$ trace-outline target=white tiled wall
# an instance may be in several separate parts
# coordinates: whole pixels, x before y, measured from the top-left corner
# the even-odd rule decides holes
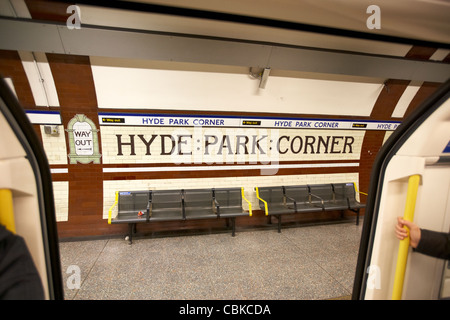
[[[386,131],[383,142],[383,146],[384,144],[391,135],[392,135],[393,131]]]
[[[56,221],[59,222],[64,221],[68,221],[68,204],[69,188],[69,184],[66,180],[62,182],[53,182],[54,199],[56,215]]]
[[[58,126],[59,131],[59,135],[52,135],[44,133],[44,127],[42,124],[40,127],[41,131],[41,135],[45,152],[47,156],[50,165],[55,164],[67,164],[67,154],[65,134],[64,128],[62,125]]]
[[[59,131],[59,135],[52,135],[44,133],[44,126],[40,125],[42,140],[45,152],[50,165],[67,164],[67,154],[65,134],[64,128],[62,125],[58,126]],[[68,221],[68,205],[69,183],[66,181],[57,181],[53,183],[53,188],[56,217],[56,221]]]
[[[144,180],[108,180],[103,181],[103,218],[107,220],[110,207],[114,204],[116,191],[158,190],[190,189],[199,188],[243,187],[244,187],[246,197],[252,204],[252,208],[256,210],[259,209],[259,204],[254,191],[254,187],[310,184],[354,182],[358,185],[359,176],[358,173],[343,173],[339,174],[322,174],[300,175],[261,176],[241,177],[212,178],[190,179],[166,179]],[[247,206],[244,200],[244,208]]]

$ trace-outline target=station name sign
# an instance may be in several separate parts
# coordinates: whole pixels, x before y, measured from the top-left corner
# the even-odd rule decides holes
[[[254,118],[250,118],[234,116],[225,117],[215,116],[196,116],[156,114],[134,114],[112,113],[99,113],[99,123],[103,126],[113,125],[128,126],[189,127],[246,127],[261,128],[324,129],[369,130],[394,130],[402,123],[398,121],[378,121],[362,120],[340,119],[320,119],[298,118],[272,118],[266,117]]]

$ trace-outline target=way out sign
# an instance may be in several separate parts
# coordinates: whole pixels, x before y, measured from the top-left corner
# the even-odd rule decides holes
[[[76,155],[93,155],[94,153],[93,134],[91,126],[86,122],[76,122],[73,126],[72,130],[74,139],[75,151]]]
[[[99,154],[98,137],[98,131],[93,121],[88,118],[83,114],[78,114],[69,121],[67,130],[69,142],[70,152],[68,156],[72,165],[78,162],[83,163],[100,163],[101,154]]]

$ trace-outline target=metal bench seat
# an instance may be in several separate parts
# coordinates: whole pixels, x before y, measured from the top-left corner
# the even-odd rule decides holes
[[[171,210],[160,208],[162,209],[157,209],[153,210],[151,216],[149,220],[151,222],[162,221],[166,221],[183,220],[183,214],[181,210]]]
[[[183,194],[184,202],[184,215],[186,220],[194,219],[219,218],[214,208],[213,193],[212,189],[192,189],[190,190],[184,190]]]
[[[252,215],[251,203],[245,198],[243,188],[225,188],[215,189],[211,189],[164,190],[140,191],[116,192],[116,201],[110,209],[109,214],[108,223],[129,223],[129,231],[128,238],[131,245],[132,241],[132,234],[136,232],[136,223],[145,222],[167,221],[223,218],[232,222],[232,235],[235,236],[235,218],[239,216]],[[244,199],[249,205],[248,211],[244,209],[242,203]],[[113,218],[112,211],[117,209],[117,214]]]
[[[345,210],[350,209],[349,204],[349,195],[346,189],[346,184],[320,184],[316,185],[308,185],[311,194],[312,202],[319,206],[323,206],[323,210],[330,211],[341,210]],[[353,183],[349,185],[353,187]],[[353,197],[354,199],[354,192]]]
[[[139,211],[135,212],[136,211],[131,211],[129,212],[123,212],[118,216],[114,219],[112,221],[113,224],[122,223],[144,223],[148,221],[145,214],[142,216],[139,215]]]
[[[225,218],[228,226],[230,219],[232,223],[232,235],[235,236],[235,221],[238,216],[252,216],[252,203],[246,199],[243,188],[205,188],[207,189],[165,190],[116,192],[116,201],[109,211],[108,223],[128,223],[130,227],[129,239],[131,244],[132,233],[137,223],[146,222]],[[366,206],[355,199],[355,185],[351,183],[334,183],[329,184],[259,187],[255,188],[260,207],[268,217],[270,224],[272,215],[278,219],[278,231],[281,232],[281,218],[283,214],[304,213],[311,213],[325,211],[342,211],[342,217],[345,210],[350,210],[358,214],[356,224],[359,224],[359,211]],[[115,207],[117,214],[112,218],[112,211]],[[243,203],[247,202],[248,208],[244,208]]]
[[[150,202],[149,204],[150,195],[150,191],[132,191],[130,192],[118,192],[116,197],[117,207],[117,214],[112,220],[111,218],[111,223],[126,223],[133,222],[138,223],[143,222],[147,222],[149,214],[149,210]]]
[[[256,188],[257,198],[259,199],[260,207],[264,208],[266,215],[276,215],[290,213],[295,213],[295,201],[286,197],[284,193],[283,187],[279,186],[274,187],[260,187]]]
[[[252,207],[250,201],[245,198],[244,192],[244,188],[214,188],[213,191],[214,203],[216,212],[219,218],[225,218],[227,223],[231,220],[232,226],[232,236],[236,235],[235,234],[235,225],[236,217],[241,216],[252,216]],[[243,204],[244,200],[248,205],[248,211],[244,209]]]
[[[251,205],[249,201],[243,196],[243,188],[219,188],[213,189],[215,204],[215,209],[217,210],[219,217],[224,218],[224,217],[251,216]],[[246,201],[249,206],[249,211],[246,211],[243,206],[243,200]]]
[[[365,208],[365,204],[362,203],[356,200],[356,187],[354,183],[342,183],[340,184],[333,184],[335,193],[337,198],[342,197],[346,199],[347,201],[348,206],[348,210],[355,212],[357,215],[357,220],[356,224],[359,224],[359,217],[360,209]]]
[[[151,193],[151,201],[149,219],[150,222],[155,221],[166,221],[179,220],[183,219],[182,192],[179,190],[152,190]]]
[[[278,231],[281,232],[281,218],[282,214],[287,214],[296,213],[296,201],[292,198],[286,196],[284,187],[280,186],[274,187],[259,187],[255,188],[257,197],[259,199],[260,207],[264,209],[266,216],[268,216],[268,222],[271,223],[271,217],[274,216],[278,221]]]
[[[323,207],[319,204],[311,202],[310,196],[309,189],[307,185],[302,185],[298,186],[283,186],[286,197],[292,201],[295,201],[295,205],[296,213],[309,212],[318,212],[323,210]]]
[[[355,187],[353,183],[338,183],[336,184],[323,184],[268,187],[259,187],[255,189],[261,206],[264,210],[270,221],[270,216],[275,216],[278,220],[278,231],[281,232],[281,217],[283,214],[300,213],[306,213],[328,211],[341,211],[343,217],[345,210],[350,210],[357,213],[357,217],[356,224],[359,224],[359,213],[360,209],[366,206],[358,202],[355,197]]]

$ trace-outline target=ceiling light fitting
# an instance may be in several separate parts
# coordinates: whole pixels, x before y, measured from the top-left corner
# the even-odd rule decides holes
[[[267,86],[266,85],[271,69],[269,68],[259,68],[253,67],[251,68],[250,69],[250,76],[255,79],[259,79],[260,81],[259,88],[263,89]]]

